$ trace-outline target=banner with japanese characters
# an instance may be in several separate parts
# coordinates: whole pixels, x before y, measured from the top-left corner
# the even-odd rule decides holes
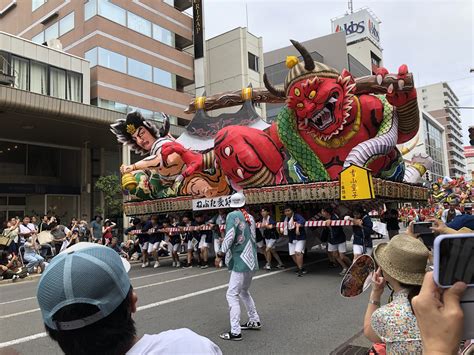
[[[231,196],[229,195],[227,196],[222,196],[213,198],[209,198],[193,199],[192,202],[192,207],[193,211],[204,210],[224,208],[230,208],[230,200]]]

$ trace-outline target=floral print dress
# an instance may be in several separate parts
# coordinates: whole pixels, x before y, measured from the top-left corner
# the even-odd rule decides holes
[[[371,323],[372,328],[379,337],[386,345],[387,354],[422,354],[423,349],[421,335],[417,323],[416,318],[412,311],[408,297],[408,290],[402,290],[394,294],[393,301],[388,304],[381,307],[372,314]]]

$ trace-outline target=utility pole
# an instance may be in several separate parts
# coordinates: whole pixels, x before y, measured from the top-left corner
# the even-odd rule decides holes
[[[349,13],[352,14],[353,12],[353,2],[352,0],[348,0],[348,5]]]

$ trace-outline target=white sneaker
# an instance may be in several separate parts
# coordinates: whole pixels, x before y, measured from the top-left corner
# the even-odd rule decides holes
[[[348,269],[346,268],[345,268],[341,271],[340,275],[343,276],[345,275]]]
[[[181,266],[180,262],[177,262],[176,265],[177,268],[180,268]]]
[[[265,270],[271,270],[271,266],[268,264],[267,263],[264,267]]]
[[[219,268],[222,268],[223,266],[223,261],[221,260],[219,264]]]
[[[172,267],[176,267],[176,262],[174,261],[173,260]]]
[[[160,264],[157,260],[154,264],[154,268],[156,268],[160,267]]]
[[[150,265],[149,262],[144,263],[146,262],[142,263],[142,268],[148,267]]]

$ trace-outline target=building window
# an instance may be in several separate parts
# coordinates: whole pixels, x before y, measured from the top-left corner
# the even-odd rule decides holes
[[[259,72],[259,57],[249,52],[248,53],[248,67],[253,70],[257,72]]]
[[[51,67],[50,70],[50,95],[61,99],[66,99],[66,71],[58,68]]]
[[[85,21],[89,20],[92,17],[96,15],[97,15],[97,0],[90,0],[85,3],[84,8],[85,12],[84,17]]]
[[[31,84],[30,91],[40,94],[47,95],[48,93],[48,67],[47,65],[32,61],[30,66],[31,80]]]
[[[39,44],[43,44],[45,42],[44,37],[44,31],[41,32],[32,38],[31,41]]]
[[[59,22],[57,22],[45,29],[44,41],[46,42],[52,39],[55,39],[59,37]]]
[[[69,72],[68,71],[67,76],[66,99],[69,100],[77,102],[82,102],[82,75],[78,73]]]
[[[11,67],[12,71],[11,75],[13,75],[15,79],[14,86],[15,88],[23,90],[29,90],[29,61],[25,59],[14,56],[12,56],[12,63]]]
[[[105,67],[121,72],[125,73],[127,72],[126,67],[126,57],[117,53],[99,47],[98,52],[98,64]]]
[[[129,28],[142,34],[146,36],[151,37],[151,33],[152,31],[151,26],[151,22],[141,17],[134,14],[135,13],[128,12],[127,24],[128,28]]]
[[[85,53],[85,59],[90,62],[90,68],[98,65],[122,72],[130,75],[168,88],[175,89],[176,87],[176,75],[161,69],[127,57],[100,47],[95,47]]]
[[[59,21],[59,36],[61,36],[74,29],[74,12],[71,12],[71,13],[64,17]]]
[[[147,81],[152,81],[152,66],[130,58],[128,60],[128,74]]]
[[[48,1],[46,0],[32,0],[32,11],[34,11],[43,5]]]
[[[153,68],[153,82],[159,85],[161,85],[170,88],[174,88],[173,81],[173,74],[170,73],[159,68],[154,67],[156,68]]]
[[[74,12],[70,13],[57,22],[53,24],[32,38],[32,41],[36,43],[42,44],[50,40],[58,38],[61,36],[74,29]]]
[[[91,68],[98,65],[98,47],[95,47],[85,53],[84,58],[90,62],[90,68]]]
[[[126,11],[120,7],[112,3],[107,0],[99,0],[98,7],[98,14],[112,21],[120,24],[126,27]]]
[[[99,15],[121,25],[125,26],[144,35],[152,38],[170,46],[174,47],[174,33],[157,25],[152,23],[148,20],[132,12],[126,10],[112,3],[108,0],[88,0],[84,6],[84,17],[86,21],[95,15]],[[174,6],[174,1],[167,2],[172,6]]]
[[[158,25],[154,24],[153,25],[153,38],[161,42],[170,46],[174,46],[174,34],[170,31],[165,29]]]

